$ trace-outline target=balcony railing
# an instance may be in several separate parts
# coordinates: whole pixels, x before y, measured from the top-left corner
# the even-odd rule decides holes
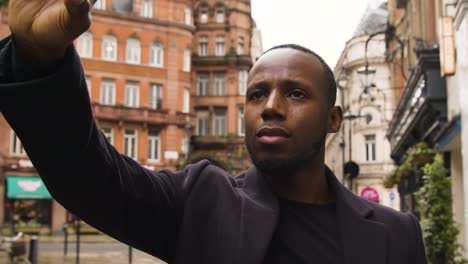
[[[166,110],[156,110],[150,109],[146,107],[138,108],[132,108],[121,105],[105,105],[97,103],[93,103],[93,112],[95,117],[100,120],[118,121],[135,123],[139,123],[149,125],[168,125],[187,126],[187,120],[191,122],[188,114],[178,113],[171,114]]]
[[[418,63],[411,73],[392,120],[387,133],[392,149],[391,157],[398,162],[404,155],[407,149],[418,141],[424,140],[431,143],[435,143],[434,141],[446,121],[446,89],[444,77],[440,77],[440,68],[438,48],[425,48],[417,51],[418,59]]]
[[[250,67],[252,63],[252,58],[248,55],[243,55],[227,54],[224,56],[200,56],[196,54],[194,54],[192,58],[192,59],[194,66],[209,66],[216,65],[243,66],[248,66]]]

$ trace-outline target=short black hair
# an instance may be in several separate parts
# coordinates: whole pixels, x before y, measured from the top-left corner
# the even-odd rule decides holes
[[[267,53],[272,50],[284,48],[289,48],[301,51],[309,54],[313,56],[318,59],[321,64],[323,68],[323,72],[325,80],[327,84],[327,89],[328,103],[329,107],[334,107],[336,99],[337,87],[333,71],[331,69],[321,56],[309,49],[304,47],[297,44],[281,44],[283,45],[278,45],[271,48],[264,52],[263,55]]]

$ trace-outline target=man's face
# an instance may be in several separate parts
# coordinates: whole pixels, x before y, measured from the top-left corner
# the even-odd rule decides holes
[[[260,170],[272,173],[286,171],[292,172],[309,163],[315,158],[324,145],[325,137],[328,132],[336,132],[339,128],[340,118],[336,121],[335,108],[329,108],[327,87],[323,72],[323,67],[318,59],[304,52],[288,48],[280,48],[269,52],[262,56],[249,73],[245,107],[245,123],[246,133],[245,138],[247,147],[254,163]]]

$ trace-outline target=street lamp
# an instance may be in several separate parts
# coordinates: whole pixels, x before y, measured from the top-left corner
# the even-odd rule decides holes
[[[344,104],[344,89],[346,89],[348,84],[348,78],[344,68],[342,68],[336,83],[340,91],[340,101],[341,107],[344,111],[345,107]],[[342,159],[342,182],[345,183],[345,174],[344,170],[345,162],[345,133],[344,126],[341,130],[341,141],[339,145],[340,147]]]
[[[358,70],[357,72],[364,87],[364,91],[363,92],[364,94],[368,94],[369,92],[369,88],[374,87],[375,87],[374,80],[376,73],[376,69],[372,67],[369,67],[368,63],[366,61],[366,65]]]
[[[348,151],[349,151],[348,158],[348,162],[344,163],[343,165],[343,169],[344,171],[346,165],[351,168],[354,169],[355,166],[357,168],[354,170],[357,170],[356,174],[358,174],[359,168],[359,167],[356,163],[352,161],[352,120],[354,120],[360,118],[364,118],[364,117],[368,120],[372,116],[368,115],[355,114],[349,111],[348,111],[343,114],[343,120],[346,121],[344,120],[350,121],[348,125],[349,129],[348,130],[348,136],[349,136],[348,140],[349,144]],[[350,177],[349,180],[350,190],[353,191],[353,184],[352,177]],[[343,171],[343,182],[345,179],[345,174]],[[343,162],[344,160],[344,153],[343,155]]]

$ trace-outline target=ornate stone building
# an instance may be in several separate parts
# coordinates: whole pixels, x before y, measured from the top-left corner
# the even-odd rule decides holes
[[[396,209],[400,209],[399,196],[395,188],[391,189],[384,188],[383,183],[384,177],[393,171],[394,167],[393,162],[390,157],[390,146],[386,136],[386,131],[394,109],[394,91],[391,87],[389,76],[389,66],[385,60],[385,34],[388,12],[385,3],[375,8],[368,8],[353,36],[347,43],[335,67],[335,74],[338,85],[337,103],[342,106],[345,117],[340,132],[328,136],[326,144],[326,162],[335,172],[338,177],[354,192],[362,197]],[[353,176],[351,163],[359,168],[359,173]]]

